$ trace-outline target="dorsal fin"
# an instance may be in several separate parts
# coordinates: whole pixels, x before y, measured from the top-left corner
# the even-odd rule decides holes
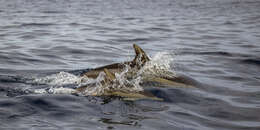
[[[150,60],[149,58],[143,50],[144,49],[141,49],[138,45],[134,44],[133,43],[133,47],[135,50],[136,55],[133,61],[132,62],[132,67],[137,65],[138,68],[143,66],[147,61],[151,61]]]
[[[114,81],[112,80],[116,79],[115,74],[111,73],[108,69],[104,68],[104,72],[106,75],[105,79],[109,81]]]

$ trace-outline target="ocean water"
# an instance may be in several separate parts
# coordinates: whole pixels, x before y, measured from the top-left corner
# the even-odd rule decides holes
[[[0,130],[20,129],[45,130],[58,129],[74,130],[87,129],[93,130],[103,129],[136,129],[157,130],[161,129],[170,130],[259,130],[260,126],[260,0],[138,0],[0,0]],[[182,74],[200,83],[196,88],[158,88],[151,90],[156,96],[164,99],[164,101],[157,101],[146,99],[134,101],[125,101],[118,98],[83,96],[71,95],[66,88],[73,88],[79,84],[79,75],[93,68],[109,64],[131,60],[134,56],[132,44],[136,43],[148,54],[156,59],[164,59],[159,66],[170,65],[170,69],[177,74]],[[159,54],[163,53],[171,54],[171,58]],[[38,93],[30,93],[36,89]]]

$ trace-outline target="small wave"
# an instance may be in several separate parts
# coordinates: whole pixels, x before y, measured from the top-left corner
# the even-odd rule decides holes
[[[147,28],[147,30],[152,31],[165,32],[172,32],[173,30],[168,28],[156,27],[150,27],[152,28]]]
[[[56,25],[52,23],[24,23],[20,25],[20,27],[24,27],[33,26],[40,27],[47,26]]]
[[[256,59],[245,59],[241,61],[243,62],[243,63],[256,65],[260,66],[260,60]]]
[[[56,14],[67,13],[64,11],[52,11],[48,10],[50,11],[42,11],[42,13],[51,14]]]
[[[237,24],[231,21],[226,21],[222,24],[227,25],[234,25]]]
[[[140,42],[146,42],[159,40],[151,37],[144,37],[142,38],[124,38],[110,39],[110,40],[118,42],[133,42],[131,43]]]
[[[231,56],[229,57],[233,56],[231,53],[222,51],[216,51],[214,52],[198,52],[198,54],[205,55],[214,55],[227,56]]]

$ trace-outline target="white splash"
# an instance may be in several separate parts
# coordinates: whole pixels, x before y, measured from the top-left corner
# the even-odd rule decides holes
[[[113,83],[107,83],[107,84],[103,82],[105,79],[106,74],[103,72],[100,73],[96,80],[96,82],[94,86],[92,85],[91,87],[91,85],[87,88],[86,89],[83,93],[85,94],[83,95],[101,95],[105,93],[107,91],[122,91],[135,92],[142,91],[143,89],[139,84],[141,80],[141,78],[127,79],[126,76],[128,69],[126,68],[123,72],[119,73],[115,73],[115,77],[117,77],[111,82]]]
[[[44,77],[40,78],[36,78],[32,81],[35,83],[42,84],[48,84],[54,86],[60,86],[70,84],[80,84],[89,83],[93,81],[93,79],[85,77],[80,77],[67,72],[59,72],[59,73]]]
[[[74,90],[76,89],[64,87],[66,85],[74,84],[75,86],[75,88],[84,85],[89,84],[95,82],[95,80],[90,78],[77,76],[67,72],[58,72],[60,73],[50,75],[45,77],[36,78],[32,81],[31,82],[35,84],[45,84],[50,85],[50,88],[44,88],[31,90],[34,92],[32,93],[41,94],[47,93],[52,94],[69,94],[77,92]]]
[[[130,68],[128,67],[126,67],[124,71],[120,73],[116,73],[115,76],[116,78],[114,82],[116,82],[116,84],[113,84],[112,88],[116,90],[124,90],[128,91],[133,92],[143,91],[143,88],[139,85],[141,80],[141,77],[135,77],[132,79],[127,79],[127,72],[128,72]]]
[[[57,85],[75,84],[79,83],[81,79],[78,77],[72,74],[65,72],[59,72],[59,73],[44,77],[40,78],[35,78],[34,81],[36,83],[42,84]]]
[[[75,89],[70,88],[58,87],[52,87],[48,89],[35,89],[33,92],[36,94],[42,94],[46,93],[51,94],[69,94],[76,93]]]
[[[174,53],[166,52],[159,52],[153,57],[152,57],[151,61],[147,62],[139,72],[139,75],[146,76],[166,76],[164,75],[171,76],[176,76],[176,72],[175,74],[174,70],[171,70],[171,66],[174,60]]]

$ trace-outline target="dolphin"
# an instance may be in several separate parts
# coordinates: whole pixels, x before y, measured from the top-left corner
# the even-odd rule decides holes
[[[118,88],[112,88],[111,86],[115,85],[119,85],[119,83],[117,79],[116,78],[115,74],[110,72],[106,67],[103,71],[105,74],[104,80],[101,81],[101,87],[103,87],[105,92],[99,93],[95,91],[92,93],[87,93],[86,95],[86,92],[89,87],[94,87],[92,86],[96,84],[82,86],[78,88],[75,89],[77,90],[73,93],[80,93],[84,95],[99,96],[115,96],[122,97],[124,101],[125,100],[132,100],[145,99],[149,99],[162,101],[164,99],[159,98],[155,96],[151,93],[147,91],[134,91],[126,90]],[[130,88],[134,87],[134,85],[127,82],[123,82],[125,83],[123,85],[128,88]]]
[[[89,90],[87,89],[97,85],[95,84],[90,84],[83,86],[80,87],[75,90],[75,93],[80,93],[84,95],[101,96],[117,96],[121,97],[125,100],[149,99],[156,100],[162,100],[162,99],[155,96],[150,92],[145,90],[141,91],[133,91],[118,89],[112,87],[110,86],[114,86],[119,85],[119,81],[116,78],[115,73],[122,73],[125,69],[127,65],[129,68],[127,72],[126,77],[132,79],[136,76],[138,72],[146,63],[150,61],[150,59],[144,51],[138,45],[134,44],[133,43],[133,47],[135,51],[136,55],[134,59],[132,61],[128,61],[120,63],[116,63],[96,68],[90,70],[82,75],[84,77],[93,78],[97,78],[100,74],[101,73],[105,73],[104,78],[105,79],[101,81],[101,86],[102,88],[103,86],[104,90],[101,94],[95,91],[91,93],[87,93],[85,92]],[[193,88],[194,86],[197,82],[194,80],[188,77],[181,75],[176,76],[170,72],[166,74],[168,75],[150,76],[143,76],[141,84],[153,83],[158,84],[154,86],[165,87],[170,87],[177,88],[175,87],[189,88]],[[126,88],[130,88],[134,86],[130,83],[124,82],[123,86]]]
[[[130,78],[134,77],[139,70],[148,62],[150,61],[150,59],[144,51],[144,50],[137,45],[135,44],[133,44],[133,48],[134,48],[136,54],[135,58],[131,61],[127,61],[122,63],[116,63],[100,67],[93,69],[83,74],[83,76],[85,76],[89,78],[97,78],[100,73],[105,71],[104,70],[104,69],[112,73],[120,73],[124,71],[126,67],[127,66],[131,67],[130,68],[126,74],[128,78]],[[180,87],[191,88],[198,83],[194,80],[186,76],[182,75],[175,76],[173,73],[172,75],[170,71],[167,75],[163,76],[144,76],[142,80],[143,83],[153,83],[161,85],[163,85],[171,87]]]

